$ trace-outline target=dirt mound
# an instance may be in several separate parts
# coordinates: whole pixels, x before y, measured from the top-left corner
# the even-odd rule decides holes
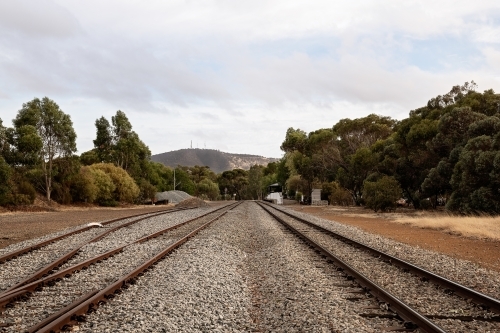
[[[198,198],[194,197],[183,200],[175,206],[179,208],[191,208],[204,207],[208,207],[209,205],[204,201]]]

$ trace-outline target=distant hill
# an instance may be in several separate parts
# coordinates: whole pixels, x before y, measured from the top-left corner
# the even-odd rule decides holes
[[[190,149],[182,149],[154,155],[151,156],[151,160],[162,163],[167,166],[174,167],[178,165],[187,166],[208,166],[213,172],[217,173],[238,168],[246,170],[249,170],[250,166],[255,164],[262,165],[266,165],[271,162],[277,161],[277,158],[268,158],[256,155],[240,154],[233,154],[211,149],[204,149],[192,148]]]

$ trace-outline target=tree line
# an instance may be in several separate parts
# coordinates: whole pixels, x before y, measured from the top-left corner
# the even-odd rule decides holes
[[[377,211],[392,209],[397,203],[409,205],[417,209],[435,208],[439,205],[445,205],[448,210],[464,214],[500,214],[500,95],[491,90],[477,92],[477,85],[473,82],[455,86],[447,93],[430,99],[426,105],[410,112],[409,117],[399,121],[383,116],[373,114],[357,119],[343,119],[330,128],[316,130],[308,134],[299,129],[289,128],[281,147],[285,154],[283,158],[291,176],[286,181],[288,195],[293,196],[297,192],[309,194],[313,187],[321,187],[325,199],[335,204],[365,205]]]
[[[342,119],[331,127],[307,133],[299,129],[289,128],[280,147],[284,154],[281,159],[266,166],[254,165],[249,170],[235,169],[216,174],[206,166],[180,166],[173,168],[151,161],[151,152],[132,127],[125,113],[119,110],[109,120],[104,117],[95,120],[96,134],[94,148],[76,156],[76,136],[70,116],[64,113],[55,102],[46,97],[42,99],[36,98],[24,104],[9,128],[5,127],[0,118],[0,206],[32,204],[38,192],[62,204],[82,202],[111,206],[121,203],[141,203],[154,197],[155,193],[175,189],[209,200],[230,199],[263,199],[270,184],[281,183],[288,198],[309,197],[313,188],[322,188],[322,199],[338,205],[364,205],[377,211],[391,210],[398,204],[424,209],[445,205],[447,210],[464,214],[500,214],[500,95],[489,89],[480,94],[474,81],[453,87],[448,93],[431,98],[425,106],[409,112],[408,118],[397,120],[384,116],[372,114],[358,119]]]
[[[207,200],[215,200],[222,197],[218,182],[221,175],[217,175],[205,166],[184,167],[180,166],[173,169],[152,161],[150,150],[134,130],[125,113],[119,110],[109,120],[104,117],[95,120],[96,134],[94,148],[76,156],[76,136],[70,116],[62,111],[54,101],[46,97],[42,99],[36,98],[22,105],[11,127],[6,127],[0,118],[0,206],[14,206],[32,204],[38,194],[43,194],[47,200],[65,204],[80,202],[93,203],[105,206],[115,206],[121,203],[144,203],[147,199],[154,200],[156,192],[178,189]],[[233,191],[229,184],[224,183],[229,189]],[[174,186],[174,173],[176,181]]]

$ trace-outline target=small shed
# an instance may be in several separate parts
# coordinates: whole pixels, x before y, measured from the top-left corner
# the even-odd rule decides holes
[[[321,189],[313,189],[311,195],[311,205],[328,205],[328,201],[326,200],[321,200]]]

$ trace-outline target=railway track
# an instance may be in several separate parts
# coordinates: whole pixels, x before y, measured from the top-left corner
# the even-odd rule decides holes
[[[70,231],[63,232],[54,237],[48,237],[44,240],[1,255],[0,258],[0,294],[4,293],[30,281],[36,279],[46,276],[51,271],[59,267],[69,260],[80,254],[82,248],[86,245],[97,242],[102,239],[110,236],[122,229],[131,227],[149,218],[165,214],[178,212],[185,209],[170,209],[157,212],[142,214],[138,214],[126,217],[114,219],[100,223],[101,227],[95,223],[88,224]],[[26,277],[21,280],[20,277]]]
[[[375,306],[364,304],[370,312],[364,313],[364,317],[379,317],[399,319],[402,325],[398,329],[415,330],[426,332],[445,332],[451,327],[461,327],[460,331],[486,332],[500,330],[500,301],[454,282],[395,257],[345,237],[269,204],[259,203],[261,207],[331,262],[344,272],[347,278],[356,281],[359,287],[352,292],[359,295],[352,299],[363,304],[367,296],[374,297],[378,302]],[[393,314],[380,312],[380,309],[391,310]]]
[[[99,255],[88,255],[83,258],[75,259],[61,266],[57,270],[53,269],[48,276],[5,291],[0,297],[0,332],[55,332],[66,329],[73,322],[84,320],[86,315],[94,311],[97,307],[124,290],[141,275],[174,249],[185,242],[199,231],[233,208],[234,204],[210,210],[204,214],[150,233],[146,235],[141,234],[132,241],[115,247],[102,253],[102,247],[97,247]],[[106,237],[102,237],[100,242],[106,241]],[[113,246],[117,243],[110,242]]]

